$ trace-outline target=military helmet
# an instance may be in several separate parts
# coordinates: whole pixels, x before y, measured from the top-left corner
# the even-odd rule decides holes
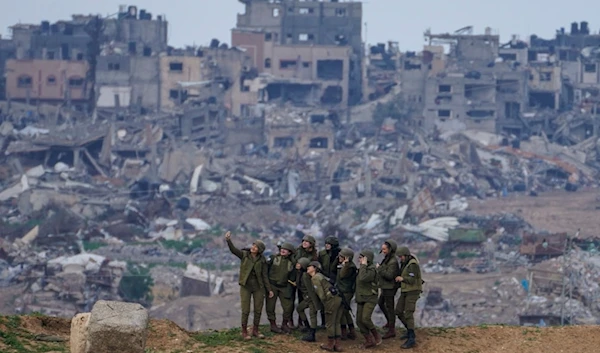
[[[346,257],[352,260],[354,258],[354,254],[353,250],[352,250],[348,248],[344,248],[340,251],[339,255],[345,257]]]
[[[390,239],[389,239],[384,242],[386,244],[387,244],[390,249],[390,254],[392,254],[396,252],[398,247],[397,243],[394,240]]]
[[[313,248],[316,244],[316,241],[314,237],[308,234],[303,237],[302,241],[306,241],[312,244],[313,246]]]
[[[396,256],[410,256],[411,254],[409,248],[405,246],[398,248],[396,252]]]
[[[292,244],[288,242],[283,242],[285,243],[281,244],[280,248],[283,249],[287,250],[293,253],[295,253],[295,248]]]
[[[322,267],[320,263],[317,261],[311,261],[308,265],[307,267],[314,266],[316,270],[321,271],[322,271]]]
[[[374,252],[370,250],[366,249],[363,249],[360,253],[360,255],[367,258],[369,263],[373,263],[374,259]]]
[[[253,244],[257,246],[259,253],[261,254],[265,251],[266,247],[265,243],[260,240],[255,240]]]
[[[311,262],[309,258],[304,257],[297,260],[297,263],[300,264],[303,269],[306,269],[310,263]]]
[[[325,240],[325,244],[329,244],[334,248],[339,246],[339,241],[337,237],[333,236],[328,236]]]

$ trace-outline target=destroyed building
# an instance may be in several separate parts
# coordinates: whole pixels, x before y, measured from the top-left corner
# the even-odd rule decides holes
[[[319,76],[326,80],[337,81],[338,85],[331,85],[322,88],[324,103],[356,104],[362,100],[362,2],[313,1],[309,2],[296,0],[274,1],[252,0],[240,0],[245,6],[245,13],[238,15],[236,28],[232,29],[232,45],[245,48],[260,73],[285,70],[289,73],[286,77]],[[305,92],[313,89],[309,85],[290,82],[288,90],[300,89]],[[340,62],[340,51],[348,47],[345,63]]]
[[[157,72],[159,72],[159,56],[153,56],[149,57],[141,56],[115,55],[108,55],[104,56],[99,56],[96,68],[96,83],[98,87],[98,97],[97,106],[102,109],[127,108],[131,107],[146,108],[154,110],[158,110],[160,106],[159,83]]]
[[[367,56],[366,75],[367,79],[364,83],[364,91],[369,100],[373,100],[389,93],[393,87],[398,85],[400,81],[399,75],[402,56],[397,42],[388,41],[387,48],[385,43],[379,43],[375,46],[371,47]]]
[[[119,97],[119,106],[128,107],[132,101],[137,104],[157,108],[158,92],[154,96],[140,87],[154,85],[156,92],[159,81],[157,75],[151,76],[158,66],[156,58],[143,60],[142,58],[155,56],[167,49],[167,23],[163,15],[153,19],[151,14],[145,10],[138,11],[136,6],[121,6],[115,18],[102,18],[90,15],[73,15],[71,20],[52,23],[43,20],[40,25],[26,24],[18,24],[11,27],[13,44],[16,48],[16,59],[10,63],[12,71],[8,75],[6,85],[6,95],[11,99],[22,101],[46,102],[81,101],[87,100],[92,92],[99,98],[101,107],[115,107],[115,96]],[[95,82],[101,86],[95,93],[92,89]],[[145,94],[150,97],[142,99]]]
[[[16,59],[69,60],[88,60],[90,52],[89,43],[94,42],[101,44],[109,43],[115,51],[136,55],[148,56],[167,50],[167,33],[168,25],[163,15],[153,19],[152,14],[143,9],[138,12],[137,6],[120,6],[116,17],[101,18],[102,30],[96,32],[92,22],[97,16],[89,15],[73,15],[71,20],[64,20],[53,23],[44,20],[39,24],[18,24],[11,27],[12,37],[17,49]]]
[[[528,90],[526,70],[512,61],[498,60],[500,47],[499,36],[491,33],[491,29],[486,29],[486,33],[481,35],[473,34],[471,27],[466,27],[451,34],[437,34],[425,33],[431,47],[449,44],[450,52],[442,57],[443,61],[434,66],[435,54],[431,60],[428,77],[425,84],[424,116],[426,129],[430,130],[436,127],[442,130],[472,129],[490,132],[500,132],[504,130],[504,125],[516,120],[521,126],[521,117],[527,106],[523,98]],[[415,64],[407,69],[417,70],[419,65]]]
[[[6,61],[10,59],[14,59],[15,55],[15,49],[14,42],[9,39],[5,39],[0,36],[0,100],[6,99],[6,82],[5,73]]]

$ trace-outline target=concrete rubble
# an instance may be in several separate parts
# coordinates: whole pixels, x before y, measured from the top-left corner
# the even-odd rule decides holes
[[[535,197],[538,193],[563,187],[570,191],[586,186],[594,186],[598,169],[593,163],[585,163],[585,149],[568,148],[538,140],[520,141],[518,146],[501,136],[472,130],[425,137],[417,133],[396,133],[393,139],[385,135],[371,135],[366,131],[338,135],[339,148],[323,150],[309,149],[304,155],[284,156],[276,148],[259,154],[246,147],[241,154],[224,148],[219,153],[172,137],[168,126],[160,117],[145,117],[145,124],[120,124],[98,121],[95,125],[47,126],[40,122],[32,133],[3,128],[11,141],[4,145],[5,163],[0,197],[3,220],[2,284],[28,283],[28,291],[17,301],[19,310],[55,312],[66,317],[88,309],[98,299],[120,300],[119,283],[128,269],[128,261],[157,265],[200,263],[200,267],[229,266],[229,255],[224,256],[220,236],[225,228],[265,239],[268,244],[308,233],[320,239],[334,231],[354,248],[373,247],[388,236],[399,237],[425,258],[424,271],[435,273],[491,272],[500,264],[528,264],[531,258],[516,245],[523,232],[538,232],[515,215],[477,216],[469,212],[471,200],[502,197],[512,192]],[[192,295],[217,295],[223,291],[223,279],[198,267],[194,275],[189,271],[154,283],[180,287],[180,293],[163,294],[165,298]],[[285,115],[293,120],[305,119],[307,115]],[[51,133],[61,129],[63,138]],[[281,110],[270,111],[280,118]]]
[[[575,193],[600,187],[600,146],[597,105],[600,101],[597,51],[583,47],[590,30],[561,31],[550,42],[533,35],[529,44],[515,37],[506,44],[488,28],[483,35],[474,34],[471,25],[450,33],[426,33],[423,51],[402,53],[397,42],[379,43],[364,50],[362,3],[331,1],[307,7],[297,0],[282,12],[277,2],[243,1],[247,13],[238,15],[230,45],[213,38],[209,47],[170,48],[166,18],[126,5],[110,18],[75,15],[72,21],[11,26],[13,34],[32,48],[0,38],[0,70],[7,77],[0,107],[0,291],[13,299],[0,302],[14,312],[39,312],[68,317],[91,310],[97,300],[129,300],[169,313],[169,303],[198,297],[216,313],[200,322],[226,325],[237,316],[209,301],[235,294],[237,260],[227,251],[222,235],[230,229],[242,246],[262,238],[272,255],[280,241],[298,243],[306,233],[315,236],[321,248],[325,236],[336,235],[345,247],[377,249],[388,237],[411,248],[427,275],[439,281],[468,275],[488,282],[464,295],[448,281],[443,291],[433,283],[419,309],[420,325],[464,325],[485,321],[538,323],[555,320],[557,294],[560,298],[561,320],[588,321],[600,315],[597,304],[597,253],[600,237],[592,229],[582,238],[573,238],[574,229],[544,229],[525,217],[518,206],[508,212],[476,212],[484,202],[503,201],[514,195],[528,201],[551,192]],[[569,299],[555,291],[564,255],[571,257]],[[187,310],[185,327],[198,328],[192,304],[180,310]],[[322,20],[295,29],[309,11]],[[564,247],[570,240],[578,257]],[[528,312],[506,303],[522,303]],[[593,208],[600,209],[600,196]],[[333,36],[313,35],[336,32]]]

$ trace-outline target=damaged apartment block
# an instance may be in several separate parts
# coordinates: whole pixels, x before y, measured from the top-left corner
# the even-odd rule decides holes
[[[526,69],[517,64],[515,60],[498,60],[500,53],[499,35],[492,35],[489,27],[483,35],[473,35],[471,27],[465,27],[452,34],[437,34],[425,33],[430,42],[424,53],[429,52],[427,63],[428,77],[425,84],[425,99],[424,106],[425,124],[428,129],[455,130],[474,129],[493,133],[502,131],[505,127],[519,132],[523,126],[522,114],[527,104],[522,100],[527,91],[527,80]],[[407,71],[420,72],[416,69],[419,65],[408,62],[403,69]],[[443,53],[442,45],[449,45],[451,51],[446,55],[439,56]]]
[[[245,13],[238,15],[237,27],[232,30],[232,45],[246,50],[250,57],[254,58],[259,74],[290,80],[287,89],[281,89],[282,83],[277,81],[269,90],[270,97],[282,97],[293,100],[308,100],[310,104],[336,105],[344,110],[347,106],[359,103],[362,98],[362,4],[358,2],[315,1],[309,2],[296,0],[286,1],[272,1],[240,0],[245,6]]]

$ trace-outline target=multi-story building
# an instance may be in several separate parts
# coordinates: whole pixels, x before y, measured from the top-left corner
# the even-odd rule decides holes
[[[87,62],[83,61],[48,60],[16,60],[12,59],[7,61],[6,66],[6,93],[8,98],[12,100],[22,101],[52,103],[65,102],[69,101],[75,104],[82,103],[88,99],[89,92],[85,85],[85,79],[88,68]]]
[[[0,35],[0,100],[6,99],[6,88],[5,69],[6,61],[14,58],[15,54],[15,49],[13,41],[9,39],[3,39]]]
[[[298,76],[310,76],[312,72],[332,71],[324,74],[346,85],[339,88],[323,88],[323,94],[335,91],[335,95],[347,97],[342,100],[341,104],[355,104],[361,101],[362,95],[362,3],[358,1],[312,1],[290,0],[273,1],[261,0],[239,0],[245,4],[245,13],[238,15],[237,26],[232,32],[232,45],[245,48],[260,73],[281,69],[290,72],[299,71]],[[329,62],[331,52],[340,53],[339,48],[346,48],[346,66],[342,68],[338,57]],[[320,59],[323,61],[320,68],[310,65]],[[338,78],[340,70],[346,75],[343,79]]]
[[[217,82],[223,86],[224,96],[223,103],[229,111],[230,115],[238,117],[247,113],[247,105],[255,105],[257,101],[257,93],[252,94],[249,89],[244,83],[246,79],[255,77],[256,73],[252,66],[252,62],[244,52],[234,48],[227,48],[226,47],[205,47],[192,50],[171,51],[169,55],[161,56],[159,68],[160,84],[160,105],[162,109],[171,109],[191,98],[197,97],[209,82]]]
[[[458,33],[433,35],[426,33],[430,40],[430,49],[432,44],[450,44],[450,51],[443,61],[435,60],[436,56],[431,50],[431,58],[424,63],[429,71],[425,85],[424,112],[425,128],[430,130],[436,127],[441,130],[474,129],[491,132],[515,131],[521,129],[523,124],[522,118],[527,106],[527,70],[516,62],[517,56],[513,58],[509,52],[504,53],[506,60],[502,60],[498,34],[494,36],[488,28],[484,35],[473,35],[470,28],[465,28]],[[415,73],[424,69],[415,63],[410,66]]]
[[[158,110],[160,106],[159,65],[159,56],[153,56],[149,57],[139,56],[108,55],[98,57],[96,72],[96,80],[98,97],[97,106],[101,108],[115,108],[117,104],[121,107],[134,107]],[[115,97],[119,97],[117,102]]]
[[[138,11],[135,6],[121,6],[116,18],[105,18],[101,19],[102,24],[100,33],[95,34],[92,22],[97,16],[85,15],[73,15],[71,20],[52,23],[43,20],[40,25],[30,24],[18,24],[11,27],[12,37],[16,47],[16,59],[80,60],[88,60],[90,44],[93,40],[97,40],[99,45],[109,45],[119,51],[131,55],[149,56],[165,51],[167,47],[167,36],[168,24],[163,15],[153,19],[151,14],[143,10]]]

